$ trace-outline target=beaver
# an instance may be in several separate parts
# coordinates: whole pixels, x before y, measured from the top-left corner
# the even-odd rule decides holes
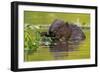
[[[52,41],[50,47],[50,51],[53,52],[57,52],[57,51],[61,52],[70,50],[71,49],[70,45],[78,44],[83,40],[86,38],[84,33],[80,27],[74,24],[71,24],[67,22],[65,22],[62,20],[56,19],[56,21],[55,19],[49,28],[48,33],[48,35],[51,37]]]
[[[53,56],[57,56],[58,53],[61,54],[58,56],[63,55],[58,52],[65,52],[73,51],[80,43],[82,41],[86,39],[86,37],[84,33],[81,28],[82,27],[80,27],[77,25],[76,25],[73,23],[64,22],[64,21],[60,19],[55,19],[57,20],[54,20],[52,24],[50,26],[47,32],[43,32],[42,31],[41,36],[45,36],[51,38],[51,40],[49,46],[49,51],[54,53],[55,55]]]

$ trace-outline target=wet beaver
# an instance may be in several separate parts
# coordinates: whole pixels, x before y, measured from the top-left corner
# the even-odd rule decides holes
[[[56,19],[51,25],[49,28],[48,35],[51,37],[52,41],[50,47],[50,51],[53,52],[59,51],[60,52],[67,51],[71,49],[72,48],[68,45],[78,44],[83,40],[86,38],[84,33],[83,32],[81,28],[76,25],[72,24],[66,23],[62,20],[60,20]]]
[[[49,46],[50,48],[50,52],[68,52],[73,50],[74,48],[75,50],[75,46],[76,48],[83,39],[84,41],[86,37],[84,33],[80,27],[74,24],[71,24],[67,22],[66,24],[63,20],[56,19],[56,20],[53,21],[53,22],[49,28],[47,32],[44,32],[41,34],[47,36],[45,37],[50,37],[52,41],[51,42]]]

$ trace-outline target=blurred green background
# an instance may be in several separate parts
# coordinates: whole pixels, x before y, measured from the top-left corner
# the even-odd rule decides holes
[[[53,12],[40,12],[28,11],[24,11],[24,26],[28,25],[32,26],[33,25],[48,25],[52,23],[55,19],[60,19],[65,21],[66,22],[75,23],[79,25],[80,27],[84,27],[83,32],[85,33],[86,37],[85,41],[82,42],[79,46],[76,51],[68,52],[67,54],[69,55],[62,58],[60,58],[64,60],[79,59],[85,59],[90,58],[90,26],[89,28],[90,23],[90,14],[78,13],[63,13],[55,12],[57,13]],[[30,46],[30,48],[25,47],[27,46],[28,46],[35,42],[34,38],[36,38],[37,37],[35,33],[35,29],[32,33],[32,30],[28,29],[27,30],[25,26],[24,30],[25,28],[24,35],[24,47],[28,48],[23,50],[25,51],[24,54],[24,61],[38,61],[51,60],[55,60],[53,53],[49,52],[49,48],[45,47],[38,47],[36,52],[33,52],[30,54],[27,53],[28,50],[33,51],[29,49],[32,49],[32,46]],[[28,43],[27,45],[27,40],[31,42],[32,43]],[[29,32],[27,35],[27,31]],[[85,28],[87,28],[89,29],[85,29]],[[46,31],[45,28],[44,31]],[[42,30],[37,30],[40,31]],[[28,39],[26,38],[29,37]],[[26,46],[25,45],[26,42]],[[34,48],[34,45],[33,46]]]
[[[69,21],[67,22],[76,22],[77,20],[78,18],[81,24],[85,23],[87,25],[91,24],[90,23],[90,15],[88,14],[72,13],[55,13],[49,12],[51,13],[47,12],[35,12],[29,11],[25,11],[24,14],[24,23],[27,24],[35,24],[33,25],[40,24],[50,24],[56,19],[61,19],[65,21],[65,22]]]

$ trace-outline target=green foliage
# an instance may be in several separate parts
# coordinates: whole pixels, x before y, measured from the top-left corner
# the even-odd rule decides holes
[[[25,50],[27,50],[30,55],[32,52],[36,52],[38,47],[39,47],[40,34],[39,33],[38,29],[34,27],[31,28],[30,25],[28,25],[25,27],[24,34],[24,39],[25,45],[24,43]],[[32,28],[33,28],[33,29],[32,30]]]

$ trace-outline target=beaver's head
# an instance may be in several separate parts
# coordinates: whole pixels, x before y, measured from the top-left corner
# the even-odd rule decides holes
[[[52,37],[54,39],[61,39],[62,37],[68,39],[71,34],[71,29],[70,31],[68,24],[69,26],[68,22],[67,24],[62,20],[60,20],[56,19],[51,25],[49,29],[49,33],[50,37]]]

